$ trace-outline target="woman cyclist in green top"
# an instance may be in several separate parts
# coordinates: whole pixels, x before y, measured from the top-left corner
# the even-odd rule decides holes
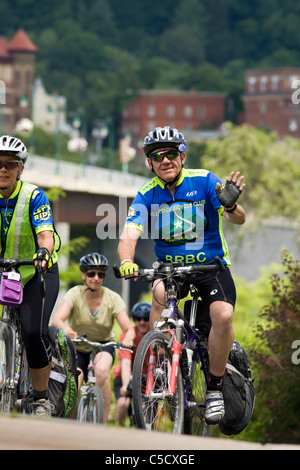
[[[125,310],[125,305],[121,297],[109,288],[102,286],[108,266],[106,257],[98,253],[91,253],[82,257],[79,263],[84,284],[73,287],[66,294],[52,321],[52,325],[62,328],[72,339],[76,339],[79,335],[86,334],[89,340],[103,343],[103,347],[99,351],[95,358],[95,367],[96,385],[101,389],[104,400],[104,424],[108,421],[109,410],[111,399],[110,371],[114,361],[115,351],[113,346],[105,346],[105,342],[114,341],[114,335],[112,331],[115,319],[118,322],[124,334],[123,344],[130,348],[133,344],[135,333],[134,329]],[[79,377],[79,389],[86,375],[91,348],[84,344],[77,344],[78,364],[81,373]]]

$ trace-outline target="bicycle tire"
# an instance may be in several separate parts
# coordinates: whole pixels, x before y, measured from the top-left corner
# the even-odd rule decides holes
[[[99,387],[95,385],[90,387],[88,391],[81,397],[78,409],[77,416],[77,420],[80,422],[84,422],[88,423],[99,424],[103,423],[104,403],[103,396],[101,391]]]
[[[143,338],[140,343],[136,353],[133,369],[133,395],[132,399],[136,426],[141,429],[146,429],[150,431],[158,431],[178,434],[182,433],[183,428],[184,408],[184,394],[182,376],[180,368],[178,370],[177,381],[175,395],[171,397],[168,391],[168,383],[170,368],[172,357],[171,352],[167,345],[166,336],[161,332],[154,330],[147,333]],[[145,389],[145,380],[149,373],[149,356],[151,348],[159,352],[156,359],[155,368],[152,369],[153,381],[152,387],[148,394]]]
[[[5,322],[0,322],[0,411],[5,414],[10,413],[13,405],[12,395],[12,391],[10,387],[10,382],[14,379],[11,376],[12,367],[13,363],[12,350],[12,334],[10,329]]]
[[[200,360],[200,355],[194,351],[190,374],[191,388],[192,395],[188,396],[189,406],[185,408],[184,421],[184,433],[187,434],[199,436],[209,436],[211,427],[206,423],[204,415],[205,413],[206,386],[206,382],[202,364]],[[208,370],[208,354],[204,355],[205,366]]]

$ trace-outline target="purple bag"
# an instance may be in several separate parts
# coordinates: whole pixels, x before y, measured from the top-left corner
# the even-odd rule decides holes
[[[3,272],[1,277],[0,292],[0,304],[9,306],[14,307],[18,307],[22,303],[23,297],[23,287],[20,274],[15,272]]]

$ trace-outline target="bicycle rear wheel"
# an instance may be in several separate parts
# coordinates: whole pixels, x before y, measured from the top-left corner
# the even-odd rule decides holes
[[[103,423],[103,415],[104,407],[103,396],[101,390],[96,386],[92,386],[81,398],[78,409],[77,416],[77,420],[80,422],[87,422],[97,424]]]
[[[12,340],[13,340],[11,331],[7,325],[3,322],[0,322],[0,412],[5,413],[10,413],[13,405],[12,401],[12,390],[10,386],[10,381],[14,379],[11,377],[12,365],[13,358],[12,355]]]
[[[206,423],[204,415],[205,411],[206,386],[206,382],[202,364],[201,363],[199,354],[194,351],[191,367],[190,379],[192,386],[191,390],[192,394],[188,393],[188,405],[185,409],[184,420],[184,433],[187,434],[202,436],[210,436],[210,426]],[[205,367],[208,368],[208,356],[205,359]]]
[[[138,428],[154,431],[160,431],[174,433],[181,433],[183,428],[184,406],[184,396],[182,376],[180,368],[178,370],[176,390],[174,395],[169,394],[169,385],[172,357],[171,352],[167,346],[166,336],[162,333],[154,330],[146,334],[141,341],[137,350],[133,370],[133,403],[135,420]]]

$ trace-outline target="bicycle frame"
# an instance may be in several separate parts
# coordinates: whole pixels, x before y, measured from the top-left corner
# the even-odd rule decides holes
[[[191,310],[191,316],[190,323],[186,320],[177,307],[176,300],[168,300],[166,309],[162,313],[162,317],[173,320],[169,328],[161,331],[170,333],[171,337],[170,341],[172,354],[172,360],[168,393],[174,395],[176,390],[176,386],[178,371],[179,366],[180,368],[180,357],[183,343],[178,340],[176,332],[176,322],[180,321],[186,332],[186,341],[192,344],[196,341],[196,344],[201,346],[197,348],[199,354],[202,368],[205,378],[206,384],[208,381],[208,372],[204,358],[203,350],[201,344],[201,340],[194,328],[195,322],[198,296],[193,296]],[[153,373],[155,367],[157,351],[151,350],[149,361],[149,366],[146,389],[146,395],[148,395],[152,392],[154,380]],[[185,398],[185,406],[188,406],[187,397],[187,391],[186,389]]]
[[[152,335],[154,341],[147,346],[147,338],[144,342],[136,371],[136,386],[141,389],[136,395],[136,402],[139,409],[139,424],[141,428],[145,428],[145,415],[142,407],[143,397],[148,398],[150,403],[160,400],[171,399],[170,403],[180,392],[184,410],[192,409],[192,413],[202,418],[200,410],[205,408],[205,390],[208,384],[209,376],[207,357],[207,334],[195,328],[198,303],[200,295],[194,285],[193,276],[210,272],[223,271],[225,268],[220,258],[215,258],[215,264],[205,265],[193,265],[185,266],[181,263],[154,262],[151,269],[141,269],[138,274],[128,275],[126,279],[140,279],[151,283],[155,280],[160,280],[164,285],[166,296],[165,306],[160,318],[154,325],[153,330],[161,333],[162,336],[157,336],[158,342],[155,341],[155,335],[150,332],[145,336]],[[185,286],[187,282],[192,296],[189,319],[182,314],[177,305],[180,299],[180,292],[182,280]],[[142,383],[143,373],[143,362],[147,352],[147,371],[146,382]],[[157,380],[158,374],[162,374],[162,379],[165,385],[160,386]],[[117,278],[121,278],[120,271],[114,265],[114,273]],[[178,433],[182,416],[178,415],[176,427]],[[163,349],[169,350],[169,354],[164,356]],[[197,380],[197,389],[194,390],[196,376]],[[202,381],[197,371],[201,370]],[[161,341],[167,344],[162,345]],[[188,421],[187,426],[191,426]]]

